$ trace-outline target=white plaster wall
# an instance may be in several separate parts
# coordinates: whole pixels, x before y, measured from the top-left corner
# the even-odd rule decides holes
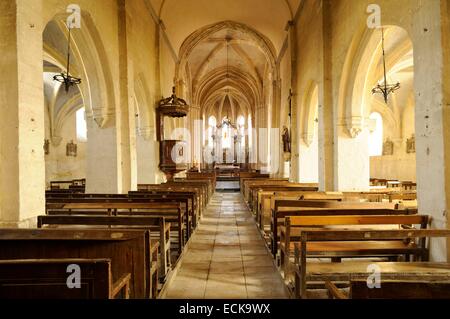
[[[369,190],[370,170],[369,151],[368,146],[369,130],[365,129],[356,138],[342,137],[338,139],[338,145],[339,155],[336,160],[336,174],[335,178],[337,189],[340,191],[365,191]]]
[[[155,151],[158,150],[158,143],[152,140],[147,140],[141,136],[137,136],[137,168],[138,172],[137,181],[138,184],[151,184],[159,182],[158,175],[158,164],[155,160]]]
[[[300,161],[301,165],[299,171],[299,181],[302,183],[318,183],[319,179],[319,150],[318,135],[318,131],[316,130],[312,143],[308,146],[302,142],[300,144]]]
[[[48,188],[50,185],[50,181],[58,180],[59,181],[86,178],[86,142],[81,142],[77,140],[76,125],[76,116],[74,112],[65,122],[62,127],[61,132],[62,142],[57,146],[51,143],[50,144],[50,154],[45,156],[46,162],[46,184]],[[72,140],[77,146],[77,157],[70,157],[66,156],[66,144]],[[46,130],[46,139],[50,139],[47,132],[49,130]]]
[[[407,154],[405,153],[401,155],[383,156],[376,156],[370,158],[370,176],[373,178],[391,179],[395,179],[403,181],[416,181],[416,154]]]

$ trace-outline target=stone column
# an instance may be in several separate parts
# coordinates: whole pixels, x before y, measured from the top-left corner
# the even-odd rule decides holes
[[[189,112],[189,126],[191,142],[191,146],[192,162],[196,161],[199,167],[202,157],[202,148],[203,142],[202,135],[203,125],[201,117],[200,108],[196,106],[192,106]]]
[[[137,184],[151,184],[158,183],[160,179],[160,172],[158,167],[159,163],[159,144],[156,140],[154,128],[144,128],[140,129],[137,137]]]
[[[353,119],[346,119],[338,119],[338,123],[337,132],[338,130],[337,142],[335,146],[336,157],[335,166],[335,189],[339,191],[368,191],[370,187],[370,161],[368,144],[369,138],[369,130],[364,125],[364,119],[358,119],[357,123],[353,123],[349,134],[347,129],[349,125],[345,123]]]
[[[121,189],[121,181],[119,177],[119,159],[117,145],[117,131],[113,119],[109,119],[110,124],[102,128],[98,126],[96,121],[91,117],[87,115],[87,130],[88,132],[86,162],[86,193],[119,193]]]
[[[299,137],[298,139],[299,131],[298,131],[300,124],[299,117],[298,100],[297,102],[298,96],[296,93],[298,84],[297,63],[297,29],[296,23],[291,21],[289,24],[288,36],[291,64],[291,90],[290,94],[291,114],[291,161],[290,180],[293,182],[299,182],[299,159]]]
[[[120,180],[118,193],[126,193],[132,189],[136,189],[136,185],[132,185],[132,165],[132,153],[135,152],[135,140],[133,140],[130,128],[130,112],[130,101],[129,96],[132,96],[129,90],[129,75],[131,62],[128,58],[127,31],[127,25],[125,0],[118,0],[119,10],[118,14],[119,28],[118,32],[119,58],[119,77],[120,99],[119,105],[116,106],[116,127],[118,155],[119,170],[118,175]]]
[[[319,84],[319,106],[318,110],[319,118],[319,189],[322,191],[332,191],[336,189],[335,180],[335,159],[334,154],[335,150],[334,146],[335,140],[335,129],[333,100],[332,85],[331,81],[332,77],[332,55],[331,48],[332,44],[331,33],[331,0],[326,0],[323,2],[322,21],[322,37],[321,41],[322,45],[321,60],[319,64],[322,68],[322,80]]]
[[[17,1],[0,1],[0,68],[2,72],[0,79],[0,105],[1,110],[0,123],[0,226],[23,227],[34,225],[36,216],[45,212],[45,163],[43,147],[45,135],[44,130],[43,60],[42,19],[42,1],[15,0]]]
[[[412,33],[412,40],[414,47],[415,96],[416,106],[415,116],[416,138],[416,162],[419,212],[431,215],[433,219],[432,227],[441,228],[448,227],[448,213],[450,209],[450,111],[450,50],[449,37],[450,25],[448,20],[450,12],[448,1],[426,1],[421,3],[420,10],[414,11],[412,21],[414,21]],[[435,261],[447,261],[450,254],[448,242],[443,239],[432,239],[431,244],[431,259]]]

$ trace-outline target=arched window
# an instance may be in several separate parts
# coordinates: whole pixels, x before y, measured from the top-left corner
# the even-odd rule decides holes
[[[76,112],[76,127],[77,141],[80,142],[86,142],[87,140],[87,127],[85,115],[85,108],[83,107]]]
[[[371,114],[369,118],[374,122],[373,131],[370,132],[369,141],[369,156],[381,156],[383,152],[383,121],[382,117],[379,113],[375,112]]]

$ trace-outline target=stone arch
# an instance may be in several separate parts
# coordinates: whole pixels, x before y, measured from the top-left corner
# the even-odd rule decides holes
[[[176,68],[175,75],[176,83],[182,79],[182,70],[184,70],[189,57],[192,51],[199,43],[207,38],[211,35],[224,29],[231,29],[243,32],[244,33],[250,35],[254,45],[260,49],[266,58],[269,65],[278,79],[279,75],[276,59],[276,52],[275,48],[269,39],[252,28],[244,24],[233,21],[223,21],[215,24],[206,26],[196,31],[186,38],[180,49],[179,58]]]
[[[382,71],[380,71],[380,62],[382,57],[381,50],[381,31],[378,29],[370,29],[364,24],[355,34],[350,45],[346,58],[340,82],[338,102],[338,124],[345,127],[348,134],[352,137],[356,137],[363,129],[366,125],[365,120],[368,116],[370,111],[371,89],[382,76]],[[397,64],[408,51],[412,50],[412,41],[405,29],[394,25],[384,25],[385,37],[394,36],[400,32],[405,32],[404,39],[393,48],[394,50],[387,53],[386,62],[386,66],[389,73],[393,66]],[[407,65],[413,65],[413,60],[409,59],[403,62],[403,67]]]
[[[86,109],[87,115],[93,117],[99,127],[104,127],[111,124],[109,121],[114,119],[115,102],[114,85],[112,81],[112,77],[107,55],[97,28],[89,12],[82,10],[82,22],[81,29],[74,29],[72,35],[72,40],[73,74],[83,80],[79,87]],[[53,64],[65,72],[65,54],[52,49],[47,45],[44,44],[44,60]],[[67,43],[67,28],[65,22],[67,16],[67,12],[59,12],[48,21],[44,30],[44,35],[48,26],[52,25],[60,31],[65,39],[60,43]]]
[[[136,102],[136,108],[138,116],[138,129],[141,135],[149,139],[154,130],[155,126],[155,110],[154,106],[155,104],[154,97],[149,93],[147,82],[144,74],[140,73],[136,76],[134,83],[134,91]]]
[[[313,81],[311,81],[308,86],[307,90],[302,103],[303,117],[301,121],[302,127],[302,138],[304,142],[307,146],[311,145],[315,134],[314,130],[316,123],[316,119],[318,115],[319,99],[319,88],[317,84]]]

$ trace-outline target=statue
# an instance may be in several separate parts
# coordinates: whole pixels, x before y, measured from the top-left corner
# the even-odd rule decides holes
[[[290,153],[291,151],[291,144],[289,132],[287,127],[285,126],[283,126],[283,133],[282,137],[283,143],[283,151],[286,153]]]

